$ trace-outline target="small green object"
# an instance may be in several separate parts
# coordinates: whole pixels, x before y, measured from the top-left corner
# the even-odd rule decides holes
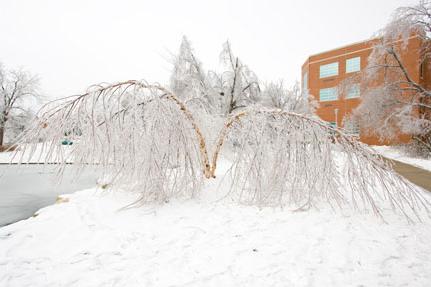
[[[62,141],[61,144],[64,145],[71,145],[74,143],[71,141],[66,139]]]

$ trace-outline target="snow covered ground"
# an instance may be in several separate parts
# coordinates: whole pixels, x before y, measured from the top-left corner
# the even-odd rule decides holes
[[[389,225],[369,214],[360,214],[352,212],[334,212],[330,208],[305,212],[245,206],[219,199],[214,181],[207,186],[198,198],[187,200],[173,200],[163,205],[149,205],[126,209],[122,208],[135,200],[136,195],[94,188],[63,196],[61,203],[41,209],[36,216],[0,229],[0,286],[196,286],[431,286],[431,219],[424,217],[422,223],[408,224],[405,218],[389,211],[384,215]]]
[[[372,148],[384,156],[390,159],[392,159],[405,163],[421,168],[427,170],[431,171],[431,159],[416,158],[405,155],[403,152],[395,147],[391,146],[372,146]]]

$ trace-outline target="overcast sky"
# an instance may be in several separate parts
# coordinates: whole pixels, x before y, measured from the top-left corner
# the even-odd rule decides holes
[[[145,79],[150,82],[168,83],[171,66],[169,62],[170,53],[177,53],[182,35],[189,37],[198,58],[203,62],[205,70],[218,68],[220,51],[223,42],[229,39],[236,54],[264,81],[283,79],[289,84],[300,79],[300,67],[309,55],[368,38],[385,24],[396,7],[412,4],[419,1],[399,0],[329,0],[325,1],[297,0],[236,1],[222,0],[211,1],[197,0],[148,1],[128,0],[75,0],[71,1],[49,0],[0,0],[0,62],[10,68],[22,67],[40,76],[43,92],[50,97],[59,97],[82,92],[92,83],[113,82],[130,79]]]

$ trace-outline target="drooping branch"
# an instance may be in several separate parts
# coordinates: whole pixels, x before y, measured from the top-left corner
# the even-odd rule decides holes
[[[407,82],[425,96],[430,97],[431,97],[431,92],[430,92],[426,90],[420,85],[414,81],[413,81],[399,57],[395,50],[394,50],[393,47],[389,48],[388,47],[387,52],[391,55],[392,55],[396,62],[397,62],[398,66],[401,70]]]
[[[231,195],[241,201],[259,205],[289,205],[300,211],[317,206],[323,200],[335,206],[351,205],[353,208],[360,209],[368,207],[378,216],[382,217],[382,211],[386,202],[395,210],[401,211],[406,217],[417,216],[421,208],[428,210],[430,204],[426,198],[409,183],[394,173],[391,167],[377,154],[351,136],[347,135],[342,131],[331,127],[321,120],[304,115],[285,111],[260,108],[246,110],[234,115],[227,120],[219,135],[212,158],[212,175],[214,176],[219,156],[224,145],[229,141],[234,144],[232,148],[236,150],[233,161]],[[337,157],[342,157],[344,162],[340,168]],[[346,185],[351,188],[350,194],[346,190]],[[335,157],[334,152],[340,154]]]
[[[299,211],[318,206],[322,201],[341,208],[345,203],[356,209],[371,208],[376,215],[382,216],[383,203],[389,202],[393,209],[403,212],[408,218],[417,213],[420,207],[428,208],[428,201],[408,183],[393,173],[391,168],[382,161],[380,157],[342,132],[313,117],[282,110],[268,109],[258,106],[250,108],[231,116],[225,123],[216,140],[210,164],[207,149],[207,142],[191,111],[173,94],[161,86],[135,81],[129,81],[112,85],[99,85],[83,95],[68,98],[63,102],[52,103],[44,108],[34,126],[24,135],[22,152],[35,154],[38,147],[35,143],[42,137],[44,140],[40,154],[46,154],[44,162],[68,163],[72,162],[78,165],[93,166],[103,169],[103,176],[108,178],[109,183],[126,184],[128,189],[138,186],[140,194],[139,203],[153,200],[164,202],[173,196],[182,195],[192,196],[198,192],[204,178],[215,177],[218,162],[223,148],[230,148],[233,152],[231,194],[240,201],[260,205],[288,205]],[[76,143],[71,148],[63,148],[60,143],[69,134]],[[339,169],[338,157],[333,154],[339,154],[345,162],[343,171]],[[347,185],[351,191],[344,190]]]
[[[61,109],[55,108],[48,116],[42,117],[48,119],[52,117],[63,109],[68,110],[67,117],[76,106],[78,102],[94,94],[98,94],[98,97],[106,93],[110,93],[114,94],[121,89],[123,89],[119,96],[124,95],[130,88],[137,87],[146,90],[156,90],[162,92],[161,99],[165,99],[175,104],[191,125],[196,135],[199,145],[202,161],[202,170],[206,177],[209,178],[210,167],[205,139],[191,112],[188,109],[178,98],[165,88],[159,85],[153,85],[134,80],[127,81],[106,86],[102,86],[93,91],[90,91],[84,94],[77,96],[73,99],[66,101],[66,104],[62,105]],[[116,117],[127,112],[130,107],[126,107],[113,114],[112,116]],[[151,101],[152,99],[137,103],[137,105],[144,105]],[[106,123],[105,119],[96,126],[100,126]]]

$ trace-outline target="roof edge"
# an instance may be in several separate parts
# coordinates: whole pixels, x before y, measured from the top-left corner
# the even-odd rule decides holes
[[[315,54],[309,55],[307,59],[311,58],[312,57],[316,56],[330,52],[338,50],[352,46],[369,42],[380,39],[378,38],[380,37],[373,37],[375,38],[370,38],[365,40],[353,42],[353,43],[348,44],[327,50],[320,52]]]

